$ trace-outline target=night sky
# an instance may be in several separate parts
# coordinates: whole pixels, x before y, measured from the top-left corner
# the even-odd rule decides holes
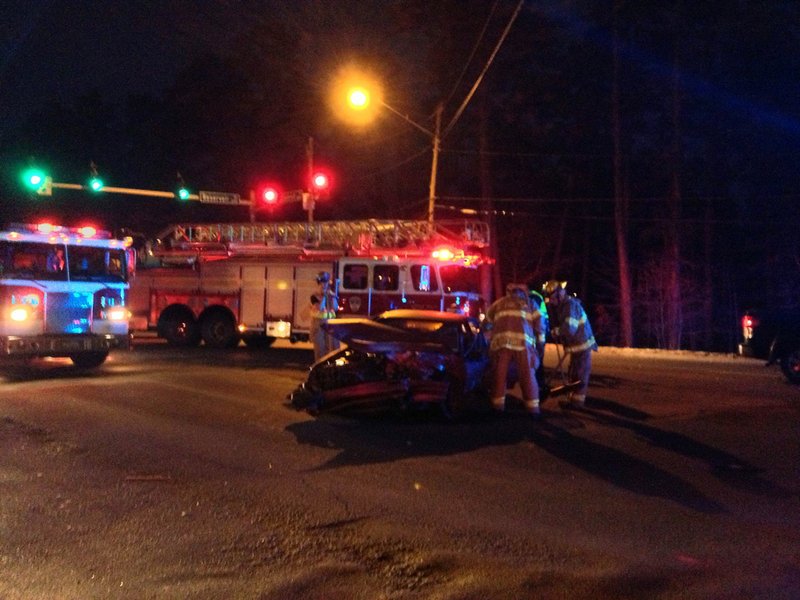
[[[21,189],[15,172],[32,157],[55,168],[54,179],[82,182],[93,159],[110,185],[171,190],[179,170],[193,188],[248,193],[269,178],[292,190],[304,184],[307,139],[315,139],[315,159],[335,175],[330,200],[318,206],[317,218],[424,218],[430,167],[430,140],[395,116],[385,114],[373,127],[354,133],[333,118],[325,100],[332,72],[354,60],[381,76],[389,103],[430,130],[436,104],[444,103],[444,126],[455,118],[474,83],[481,83],[445,136],[440,159],[437,219],[457,217],[461,208],[475,209],[495,222],[504,253],[499,262],[503,280],[567,279],[587,302],[615,315],[614,154],[611,120],[612,93],[613,2],[525,1],[496,55],[492,54],[517,6],[515,0],[363,1],[190,1],[5,0],[0,7],[0,150],[3,162],[1,221],[92,216],[113,228],[128,227],[152,233],[173,221],[245,220],[246,211],[59,191],[52,198],[34,198]],[[795,2],[621,2],[620,45],[621,179],[630,200],[630,244],[639,309],[648,316],[639,337],[659,346],[660,334],[650,307],[660,301],[653,290],[662,258],[669,197],[679,181],[683,290],[688,296],[714,295],[713,325],[694,315],[696,301],[685,309],[687,346],[700,346],[698,330],[713,330],[714,346],[730,347],[737,313],[766,295],[781,304],[797,304],[800,263],[797,165],[800,148],[800,6]],[[306,215],[295,205],[258,217],[271,220],[303,220]],[[679,104],[674,103],[674,74],[679,75]]]

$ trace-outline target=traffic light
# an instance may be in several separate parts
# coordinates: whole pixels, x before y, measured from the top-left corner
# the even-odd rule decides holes
[[[267,209],[273,209],[284,201],[281,187],[276,183],[272,181],[268,181],[259,183],[254,194],[253,199],[256,204],[256,208]]]
[[[177,173],[178,188],[176,192],[176,195],[179,200],[185,201],[189,199],[190,193],[180,172]]]
[[[330,183],[329,178],[327,174],[323,172],[316,172],[312,177],[312,189],[317,195],[327,192],[329,188]]]
[[[266,186],[263,190],[261,194],[261,199],[263,204],[269,206],[274,206],[279,202],[280,198],[279,191],[275,188],[270,186]]]
[[[96,164],[92,161],[90,161],[90,178],[88,182],[88,187],[91,191],[96,192],[102,191],[104,184],[101,178],[99,177]]]
[[[48,196],[52,195],[52,178],[43,170],[36,167],[31,167],[23,171],[21,178],[24,186],[42,196]]]
[[[42,170],[35,168],[29,168],[23,172],[22,179],[25,186],[36,191],[44,184],[46,175]]]

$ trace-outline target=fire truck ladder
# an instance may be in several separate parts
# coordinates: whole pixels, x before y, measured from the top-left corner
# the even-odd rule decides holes
[[[450,244],[479,250],[489,245],[489,229],[487,223],[474,220],[451,220],[435,222],[368,219],[370,220],[301,222],[202,224],[174,224],[159,234],[153,253],[163,258],[177,258],[181,256],[252,254],[254,255],[322,251],[343,251],[356,254],[383,251],[414,253],[438,244]]]

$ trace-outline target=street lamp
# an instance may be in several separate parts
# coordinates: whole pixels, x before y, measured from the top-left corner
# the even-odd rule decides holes
[[[398,116],[418,130],[432,139],[432,161],[429,187],[428,210],[428,221],[433,224],[436,193],[436,186],[441,137],[440,135],[443,106],[439,104],[436,109],[435,116],[435,129],[431,131],[416,122],[387,103],[380,97],[380,93],[375,94],[371,93],[371,86],[363,85],[355,85],[348,88],[346,94],[347,106],[353,111],[363,116],[361,122],[369,120],[374,97],[377,104],[381,107]]]

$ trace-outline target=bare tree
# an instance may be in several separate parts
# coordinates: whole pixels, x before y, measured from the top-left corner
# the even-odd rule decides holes
[[[623,156],[621,136],[620,75],[618,16],[623,0],[615,0],[613,9],[614,15],[613,46],[613,72],[611,110],[613,148],[614,210],[615,233],[618,265],[620,321],[620,340],[622,346],[632,347],[634,343],[633,332],[632,289],[627,242],[628,231],[629,193],[623,178]]]

